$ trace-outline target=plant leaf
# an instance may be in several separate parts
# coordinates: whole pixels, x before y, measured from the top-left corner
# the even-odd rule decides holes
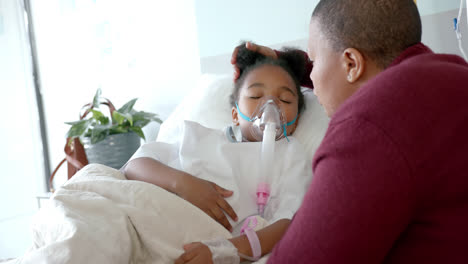
[[[119,109],[117,111],[123,114],[128,113],[130,113],[138,98],[135,98],[131,100],[124,105]]]
[[[141,128],[139,127],[130,127],[129,129],[134,132],[143,139],[146,140],[145,137],[145,136]]]
[[[146,126],[150,121],[151,120],[144,119],[143,120],[139,120],[135,121],[134,119],[133,126],[134,127],[138,127],[142,128]]]
[[[118,126],[114,126],[110,128],[109,133],[110,135],[114,134],[118,134],[127,133],[129,132],[129,129],[126,127]]]
[[[134,126],[142,127],[146,126],[149,122],[154,121],[159,123],[163,123],[162,122],[161,118],[160,120],[157,114],[141,111],[139,111],[133,115],[133,118]]]
[[[104,116],[105,117],[103,117],[99,120],[101,124],[105,125],[109,124],[109,118]]]
[[[89,125],[91,122],[88,120],[81,120],[79,121],[67,123],[72,125],[68,132],[67,133],[66,137],[70,137],[73,138],[82,136],[86,131],[88,129]]]
[[[125,118],[124,116],[117,111],[114,111],[112,115],[113,123],[122,124]]]
[[[100,103],[100,99],[102,92],[100,88],[98,88],[95,95],[93,99],[93,106],[95,107],[99,107]]]
[[[92,109],[90,110],[93,114],[93,118],[97,120],[99,120],[99,118],[104,116],[104,115],[101,111]]]
[[[125,120],[129,121],[131,127],[133,124],[133,116],[129,113],[122,113],[119,111],[114,111],[112,115],[113,120],[119,125],[121,125],[123,124]]]
[[[92,118],[98,121],[100,122],[98,123],[105,125],[109,123],[109,118],[104,115],[101,111],[97,110],[91,109],[92,114],[93,112],[93,116]]]
[[[150,120],[149,116],[148,118],[145,112],[140,111],[133,114],[133,126],[139,127],[143,127],[147,125],[150,121]]]
[[[109,130],[107,126],[97,126],[92,129],[91,136],[91,144],[95,144],[99,142],[100,141],[104,140],[107,136],[109,132]]]
[[[76,121],[68,122],[63,122],[68,125],[73,125],[77,124],[81,122],[84,122],[86,120],[80,120]]]
[[[160,124],[163,122],[158,116],[156,113],[155,116],[152,117],[151,120],[152,121],[156,122]]]

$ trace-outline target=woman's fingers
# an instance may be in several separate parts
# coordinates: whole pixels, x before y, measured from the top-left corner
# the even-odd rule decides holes
[[[268,47],[256,44],[251,42],[247,42],[246,44],[246,48],[252,51],[257,52],[265,56],[270,57],[276,59],[278,58],[276,52],[272,49]]]
[[[246,48],[250,50],[255,52],[259,52],[260,46],[254,43],[250,42],[246,42]]]
[[[238,219],[237,215],[229,203],[227,203],[225,199],[219,198],[217,201],[217,203],[234,221],[238,221]]]
[[[231,64],[234,65],[236,64],[237,60],[237,55],[239,50],[239,46],[236,46],[236,47],[233,52],[231,56]],[[255,44],[250,42],[246,42],[246,48],[248,49],[256,52],[258,48],[258,45]]]
[[[234,66],[234,72],[233,77],[235,81],[239,78],[240,74],[240,71],[238,67]]]
[[[250,50],[265,55],[263,56],[271,57],[275,59],[277,59],[277,55],[275,51],[269,47],[258,45],[252,42],[246,42],[245,47]],[[231,63],[234,67],[234,72],[233,77],[235,82],[239,77],[240,75],[240,71],[239,69],[236,65],[237,59],[237,55],[239,50],[239,46],[237,46],[234,50],[231,56]]]
[[[238,51],[239,47],[236,47],[233,52],[231,58],[231,64],[234,65],[236,64]]]

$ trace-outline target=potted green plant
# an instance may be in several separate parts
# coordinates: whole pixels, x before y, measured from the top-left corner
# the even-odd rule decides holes
[[[95,95],[92,103],[85,106],[86,111],[81,120],[72,122],[65,122],[71,126],[66,136],[71,139],[79,138],[84,147],[89,163],[100,163],[118,169],[122,167],[139,147],[141,140],[145,138],[142,128],[152,121],[162,124],[162,121],[157,114],[141,111],[137,111],[133,108],[137,100],[137,98],[131,100],[116,111],[111,102],[101,96],[101,89],[98,89]],[[110,111],[110,116],[106,116],[98,107],[102,104],[108,104]]]

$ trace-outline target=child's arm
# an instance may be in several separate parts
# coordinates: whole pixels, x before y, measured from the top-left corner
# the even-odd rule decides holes
[[[287,219],[282,219],[256,232],[261,246],[261,257],[271,252],[276,244],[283,236],[290,224],[291,220]],[[212,263],[213,255],[208,246],[200,242],[195,243],[191,243],[184,246],[185,253],[182,254],[175,262],[175,264],[181,264],[185,263],[194,264],[199,264]],[[252,256],[253,255],[249,241],[246,235],[242,235],[228,240],[237,248],[238,253],[248,256]],[[246,260],[240,257],[240,262],[245,261]]]
[[[129,180],[135,180],[142,181],[156,185],[164,189],[177,195],[198,207],[229,230],[232,230],[232,228],[224,212],[237,222],[237,216],[231,206],[226,202],[224,198],[231,196],[232,192],[225,189],[209,181],[203,180],[181,171],[168,166],[154,159],[144,157],[131,160],[123,169],[124,173]]]
[[[128,180],[135,180],[142,181],[156,185],[168,191],[178,195],[180,191],[181,186],[184,179],[182,178],[192,176],[184,172],[174,169],[156,160],[151,158],[147,158],[143,157],[134,159],[127,163],[123,170]]]
[[[272,224],[265,227],[266,228],[261,229],[256,232],[261,246],[261,257],[271,252],[276,244],[282,237],[286,231],[290,224],[291,220],[287,219],[281,219]],[[237,248],[239,253],[248,256],[252,256],[253,254],[250,243],[246,235],[242,235],[228,240]],[[243,261],[242,257],[240,261]]]

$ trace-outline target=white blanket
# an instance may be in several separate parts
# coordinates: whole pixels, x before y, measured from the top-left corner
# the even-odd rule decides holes
[[[233,143],[228,140],[225,131],[208,128],[191,121],[183,121],[179,127],[181,133],[178,141],[171,144],[163,142],[150,142],[145,144],[138,149],[131,159],[143,157],[149,157],[171,167],[185,172],[198,178],[213,182],[226,189],[233,191],[233,195],[226,199],[241,220],[236,222],[227,217],[234,229],[234,233],[239,233],[243,220],[250,216],[258,213],[256,190],[261,176],[266,176],[271,188],[270,196],[264,212],[264,218],[270,224],[282,219],[292,219],[301,204],[312,177],[311,160],[307,159],[303,148],[299,141],[291,135],[289,141],[285,138],[275,142],[275,153],[274,162],[269,164],[271,172],[266,175],[262,173],[261,162],[261,156],[262,142],[254,142]]]
[[[42,208],[33,220],[33,247],[22,257],[8,263],[158,263],[173,263],[175,259],[183,253],[182,247],[185,243],[222,237],[230,238],[231,234],[199,209],[186,201],[156,186],[142,182],[126,180],[124,175],[117,170],[101,165],[92,164],[84,168],[62,187],[55,192],[48,205]]]

